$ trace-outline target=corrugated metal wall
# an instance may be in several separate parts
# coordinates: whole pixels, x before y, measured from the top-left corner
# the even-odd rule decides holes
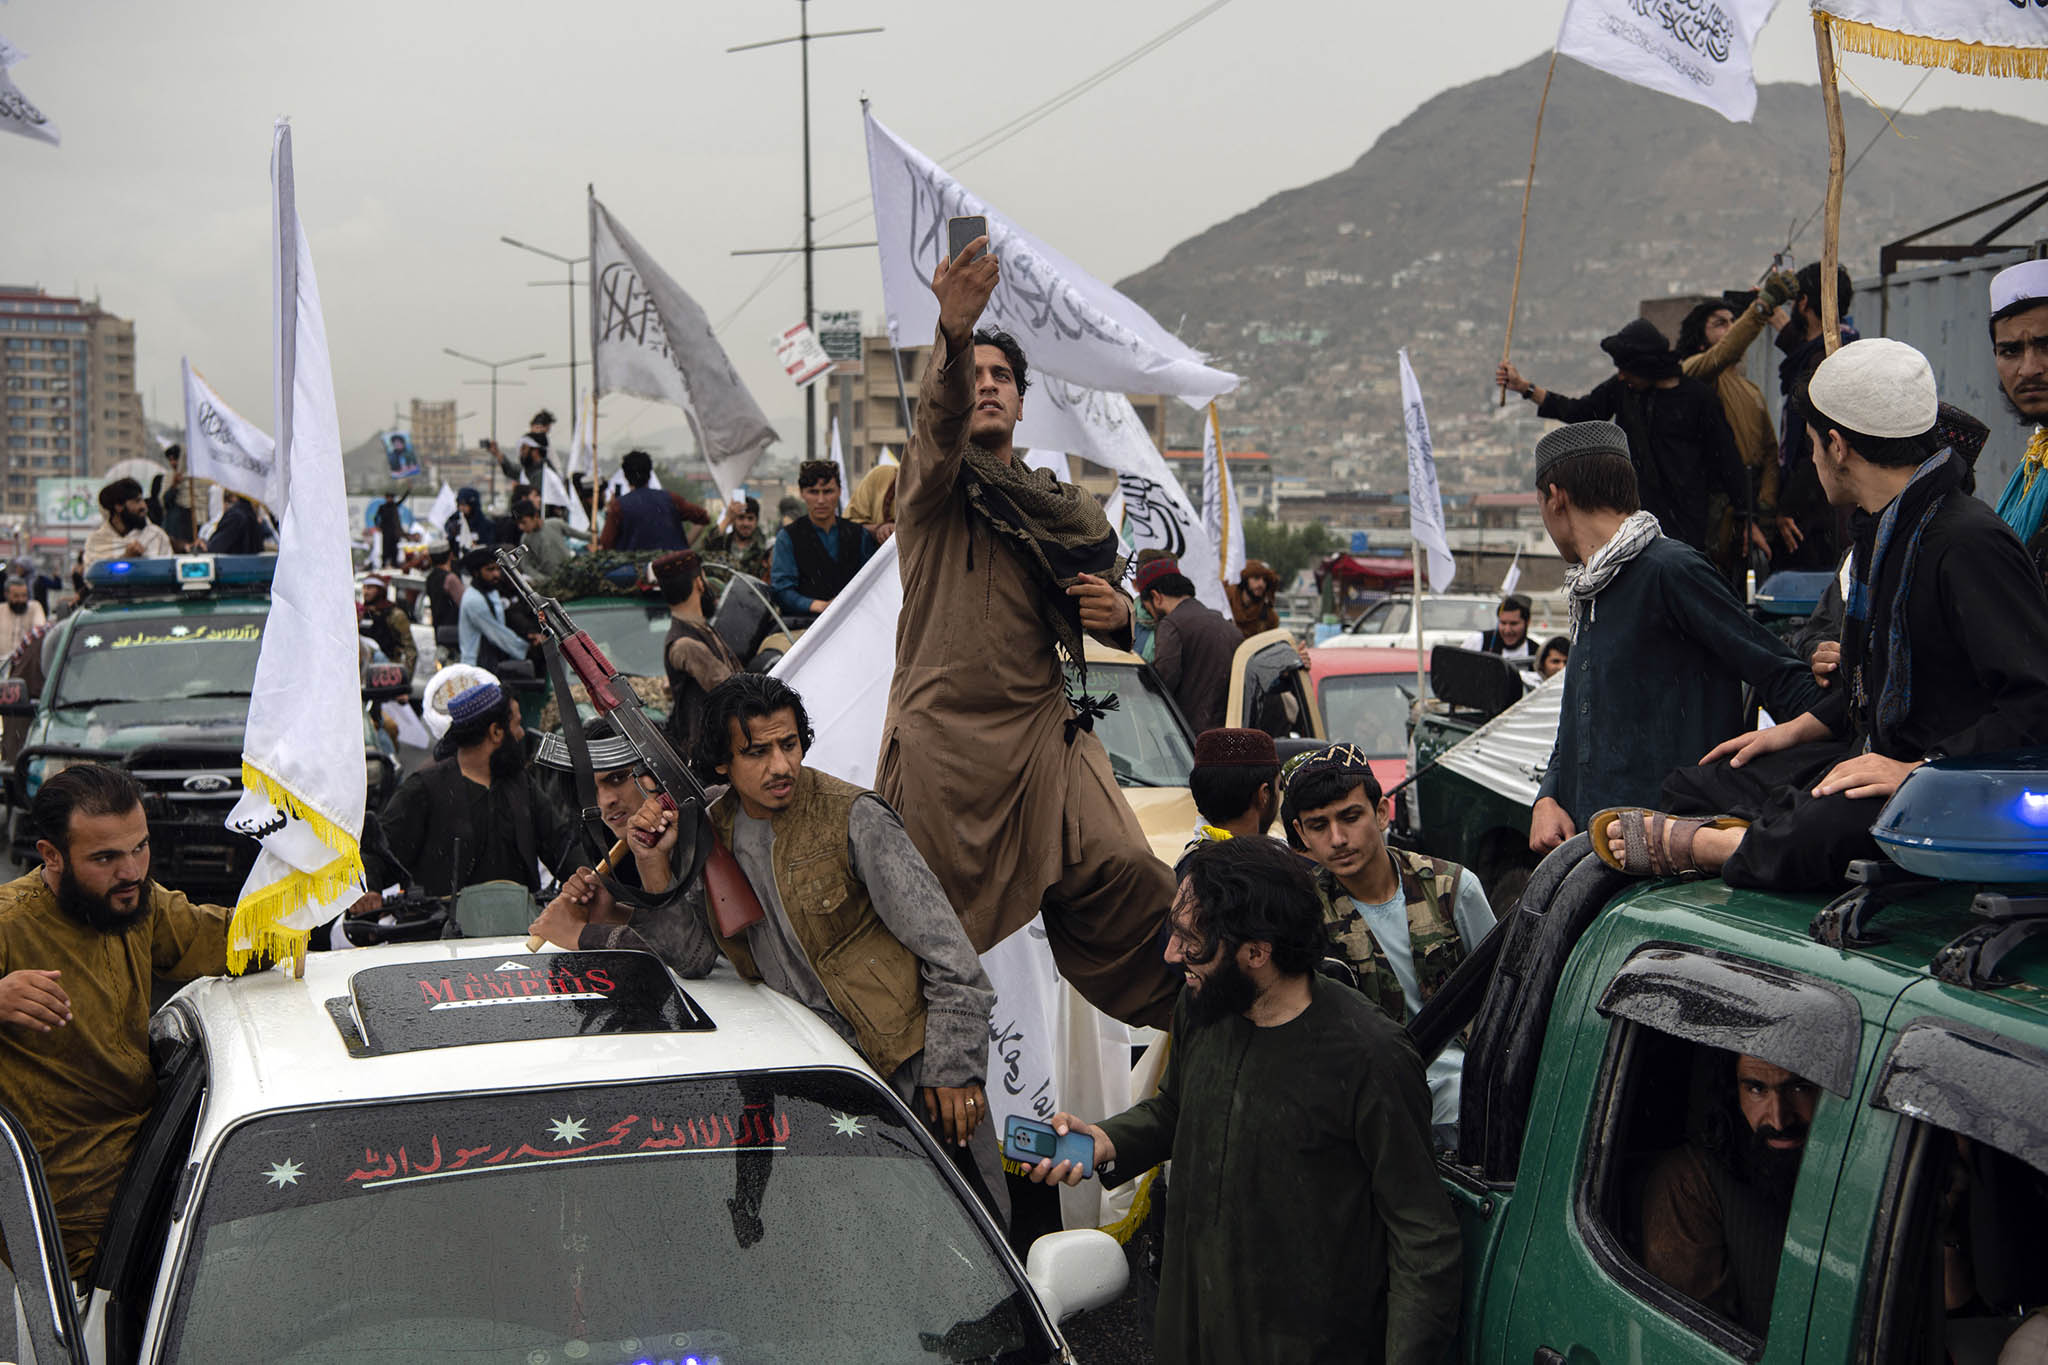
[[[1939,263],[1895,274],[1881,293],[1875,279],[1857,282],[1854,315],[1865,335],[1885,335],[1918,348],[1930,359],[1943,400],[1969,411],[1990,427],[1991,435],[1977,465],[1978,496],[1995,505],[2001,489],[2023,453],[2027,434],[2004,401],[1998,385],[1988,332],[1990,279],[2007,266],[2048,253],[2048,242],[2033,247],[1951,263]]]

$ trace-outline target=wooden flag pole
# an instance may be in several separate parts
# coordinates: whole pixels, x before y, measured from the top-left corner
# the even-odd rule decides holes
[[[1532,138],[1532,147],[1521,210],[1510,306],[1503,346],[1502,364],[1509,361],[1519,296],[1519,287],[1522,270],[1530,196],[1532,190],[1544,113],[1558,55],[1555,48],[1547,71]],[[1505,407],[1507,390],[1504,384],[1500,391],[1498,407]]]
[[[1820,297],[1823,336],[1826,354],[1833,354],[1841,345],[1838,291],[1837,286],[1840,220],[1845,174],[1845,137],[1829,14],[1816,9],[1813,14],[1821,91],[1824,103],[1829,143],[1828,179],[1824,207]]]

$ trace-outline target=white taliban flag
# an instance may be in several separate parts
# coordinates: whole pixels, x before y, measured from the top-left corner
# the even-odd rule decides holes
[[[877,461],[878,466],[898,466],[900,461],[891,448],[882,446]]]
[[[1212,543],[1220,548],[1220,581],[1226,585],[1236,584],[1242,576],[1246,560],[1240,507],[1221,447],[1220,425],[1215,404],[1210,404],[1205,420],[1203,463],[1204,526]]]
[[[591,509],[576,493],[575,479],[580,474],[585,478],[587,486],[594,490],[597,483],[595,468],[595,439],[596,403],[594,394],[586,394],[579,409],[565,468],[570,509],[569,524],[573,529],[586,530],[591,529]]]
[[[55,145],[61,141],[56,127],[14,84],[7,70],[27,55],[3,37],[0,37],[0,131],[7,131]]]
[[[983,315],[987,325],[1008,329],[1020,342],[1034,374],[1097,390],[1173,395],[1197,408],[1239,385],[1238,376],[1212,367],[1132,301],[1018,227],[884,127],[870,112],[867,117],[867,140],[888,330],[896,344],[924,344],[937,329],[937,301],[928,284],[947,245],[949,216],[985,216],[1002,277]],[[1028,402],[1013,439],[1019,447],[1059,450],[1089,458],[1069,408]]]
[[[1753,116],[1757,99],[1752,57],[1754,42],[1777,0],[1717,0],[1711,4],[1690,0],[1569,0],[1555,50],[1627,81],[1709,107],[1733,122],[1748,122]]]
[[[1455,575],[1455,562],[1448,547],[1433,448],[1421,392],[1405,347],[1399,351],[1399,368],[1407,446],[1411,533],[1417,562],[1426,557],[1428,589],[1434,593],[1447,591]],[[1422,564],[1417,563],[1417,595],[1420,595]]]
[[[274,440],[232,410],[187,361],[181,358],[184,387],[187,470],[192,477],[212,481],[255,501],[278,515],[284,496],[282,463],[277,457]]]
[[[453,487],[444,480],[441,484],[434,500],[426,515],[430,540],[437,540],[444,534],[447,521],[458,511],[457,495]]]
[[[721,495],[729,498],[748,476],[763,450],[778,437],[736,372],[699,304],[656,264],[592,194],[589,198],[593,359],[593,385],[597,394],[623,393],[676,405],[684,411]]]
[[[1228,612],[1216,546],[1203,524],[1203,518],[1164,459],[1126,395],[1090,390],[1050,377],[1034,381],[1032,401],[1058,407],[1077,439],[1069,453],[1116,473],[1123,502],[1128,543],[1136,550],[1157,548],[1179,560],[1182,573],[1195,585],[1197,598],[1218,612]]]
[[[982,954],[982,964],[995,990],[985,1088],[997,1134],[1011,1114],[1043,1120],[1061,1110],[1116,1114],[1132,1104],[1129,1029],[1095,1010],[1060,978],[1038,918]],[[896,538],[885,542],[819,619],[769,671],[802,695],[817,739],[804,755],[804,764],[867,789],[874,785],[894,661],[894,640],[903,597]],[[1092,1181],[1060,1192],[1068,1226],[1114,1226],[1127,1214],[1135,1185],[1108,1192]]]
[[[239,969],[254,956],[282,957],[302,952],[310,929],[336,915],[362,894],[364,872],[358,844],[365,812],[360,675],[342,452],[322,310],[307,238],[296,213],[290,125],[281,118],[275,126],[272,164],[274,325],[277,450],[284,473],[276,571],[247,716],[242,773],[244,795],[226,820],[229,827],[258,840],[260,851],[234,911],[227,941],[230,965]]]
[[[1827,14],[1837,44],[1844,50],[1921,66],[1939,66],[1970,74],[2048,78],[2048,7],[2036,0],[1811,0],[1812,10]]]

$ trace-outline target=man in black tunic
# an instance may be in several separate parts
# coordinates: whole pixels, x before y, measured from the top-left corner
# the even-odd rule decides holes
[[[1051,1126],[1093,1136],[1096,1173],[1112,1185],[1173,1159],[1155,1334],[1159,1360],[1203,1363],[1331,1360],[1436,1365],[1456,1334],[1461,1292],[1460,1233],[1430,1154],[1430,1102],[1422,1065],[1405,1032],[1361,994],[1314,971],[1324,951],[1321,903],[1304,867],[1285,847],[1266,839],[1234,839],[1202,845],[1190,855],[1172,914],[1166,958],[1187,973],[1174,1018],[1172,1052],[1157,1094],[1098,1126],[1058,1113]],[[1079,1169],[1042,1160],[1029,1178],[1079,1183]]]
[[[451,726],[436,750],[439,761],[406,777],[378,817],[391,857],[386,860],[366,845],[364,852],[374,887],[406,882],[434,896],[450,896],[464,887],[490,881],[508,881],[538,891],[537,860],[564,877],[578,865],[581,850],[572,827],[555,806],[535,789],[526,765],[525,733],[517,711],[496,683],[484,683],[458,694],[449,703]]]
[[[1617,813],[1601,855],[1632,873],[1670,868],[1720,873],[1731,886],[1786,890],[1817,889],[1837,883],[1851,860],[1879,856],[1870,828],[1906,775],[1926,761],[2048,744],[2048,597],[2018,538],[1985,503],[1960,491],[1965,465],[1952,449],[1936,449],[1937,383],[1925,357],[1904,343],[1876,337],[1848,344],[1824,361],[1794,397],[1811,441],[1817,473],[1833,507],[1853,510],[1855,522],[1839,685],[1807,711],[1777,726],[1730,739],[1665,782],[1665,808],[1686,816],[1723,816],[1712,824],[1633,811]]]

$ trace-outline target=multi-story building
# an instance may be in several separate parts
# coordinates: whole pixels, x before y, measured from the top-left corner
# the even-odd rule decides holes
[[[414,451],[421,460],[437,462],[447,460],[455,454],[458,443],[456,401],[430,401],[414,398],[411,402],[411,437]]]
[[[1267,513],[1273,494],[1272,460],[1265,451],[1224,451],[1224,459],[1240,506],[1248,516]],[[1202,504],[1204,474],[1203,451],[1199,449],[1172,449],[1163,452],[1169,468],[1173,470],[1192,502],[1198,507]]]
[[[90,402],[86,404],[86,473],[100,474],[127,458],[159,458],[162,449],[148,432],[143,406],[136,384],[135,337],[134,322],[107,313],[94,301],[84,304],[88,326],[88,387]]]
[[[53,296],[33,287],[0,285],[0,457],[4,457],[4,481],[0,483],[0,517],[21,518],[34,512],[37,477],[94,475],[125,458],[156,455],[158,446],[148,434],[135,384],[133,323],[101,310],[96,302]]]

